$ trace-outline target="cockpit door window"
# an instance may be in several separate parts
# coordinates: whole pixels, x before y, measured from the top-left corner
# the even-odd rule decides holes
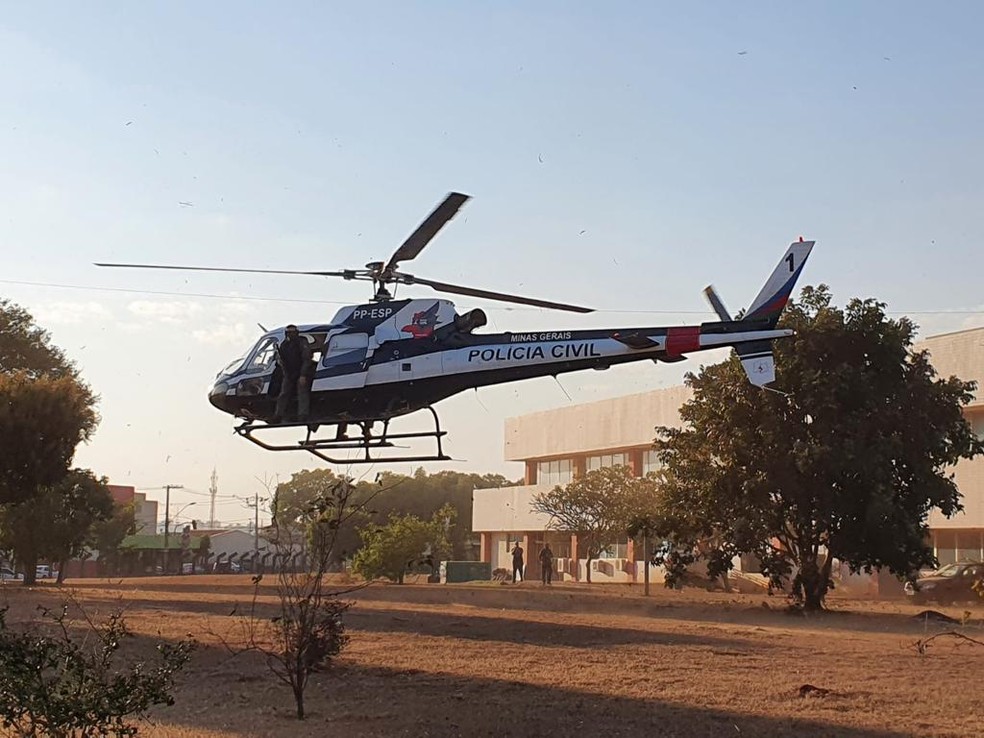
[[[256,350],[248,364],[246,369],[246,373],[251,374],[261,374],[271,372],[276,365],[277,347],[276,339],[270,338],[261,344],[261,346]]]

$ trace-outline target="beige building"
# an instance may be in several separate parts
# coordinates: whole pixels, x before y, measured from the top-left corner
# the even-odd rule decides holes
[[[935,509],[930,516],[930,526],[933,546],[941,565],[962,559],[984,560],[984,459],[978,458],[971,461],[964,461],[955,466],[955,479],[962,493],[964,511],[948,519]],[[974,400],[965,410],[965,414],[978,438],[984,438],[984,327],[930,337],[916,346],[929,351],[932,364],[941,377],[956,376],[964,380],[975,380],[978,385]]]
[[[478,489],[473,492],[473,530],[481,535],[481,558],[497,568],[512,570],[511,550],[516,542],[523,546],[528,575],[535,578],[537,557],[547,541],[555,554],[561,579],[586,580],[584,551],[578,548],[577,534],[549,529],[547,517],[533,512],[530,505],[535,494],[596,468],[624,464],[640,475],[655,469],[656,460],[651,447],[656,426],[679,426],[678,408],[691,397],[689,387],[677,387],[556,409],[508,419],[505,426],[505,459],[525,463],[524,485],[493,489]],[[965,511],[947,520],[936,510],[929,519],[934,550],[941,564],[968,558],[984,560],[984,458],[958,464],[954,470],[963,498]],[[984,328],[930,337],[915,347],[928,350],[938,374],[979,382],[976,400],[964,411],[978,436],[984,438]],[[621,540],[599,560],[592,562],[592,581],[641,581],[644,566],[629,540]]]

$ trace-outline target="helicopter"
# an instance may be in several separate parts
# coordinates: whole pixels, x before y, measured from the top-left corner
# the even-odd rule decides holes
[[[284,379],[277,348],[285,339],[287,326],[269,330],[242,356],[217,373],[207,398],[216,409],[242,420],[233,431],[268,451],[304,450],[330,463],[349,464],[401,461],[451,461],[441,445],[446,432],[433,405],[468,389],[589,369],[604,370],[618,364],[643,360],[670,363],[684,361],[691,352],[727,347],[734,347],[751,384],[767,389],[776,377],[772,341],[794,335],[791,329],[777,329],[777,323],[815,242],[799,239],[790,245],[750,306],[741,316],[732,317],[711,285],[703,291],[719,320],[686,326],[480,333],[488,318],[479,307],[460,314],[452,301],[444,298],[395,298],[398,286],[427,286],[435,291],[583,314],[593,312],[591,308],[430,280],[399,270],[400,265],[415,258],[471,197],[451,191],[386,261],[369,262],[363,270],[307,271],[141,264],[97,263],[99,267],[235,272],[319,276],[372,282],[374,291],[370,302],[342,307],[329,322],[296,325],[300,337],[307,342],[315,365],[310,387],[310,414],[303,418],[278,418],[274,412]],[[392,419],[429,411],[434,429],[409,432],[390,432]],[[433,439],[436,451],[428,454],[393,455],[388,452],[411,439]],[[287,443],[270,441],[270,429],[305,429],[304,440]],[[338,451],[358,449],[355,458],[339,458]],[[335,430],[334,436],[318,436],[322,427]],[[347,434],[352,424],[362,431],[353,438]]]

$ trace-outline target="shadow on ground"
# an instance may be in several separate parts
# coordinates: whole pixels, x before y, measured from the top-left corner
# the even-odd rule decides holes
[[[815,614],[786,614],[786,598],[718,593],[699,599],[689,598],[690,591],[674,592],[656,586],[651,597],[643,597],[639,588],[614,588],[604,586],[564,585],[548,588],[533,584],[515,586],[482,584],[445,585],[394,585],[379,582],[345,596],[356,601],[442,606],[455,605],[503,610],[616,615],[731,625],[895,633],[905,635],[920,633],[938,625],[917,620],[914,616],[918,608],[899,606],[900,612],[859,611],[851,609],[852,601],[832,600],[828,611]],[[139,597],[141,592],[171,592],[181,595],[181,601],[195,605],[194,594],[199,592],[213,597],[228,597],[230,609],[233,600],[249,597],[255,591],[248,575],[226,575],[219,577],[169,577],[134,579],[80,579],[69,582],[67,587],[82,590],[100,589],[127,593],[127,597]],[[959,619],[968,608],[976,620],[984,616],[984,609],[960,606],[939,609]],[[275,595],[271,577],[266,577],[259,590],[265,596]]]
[[[308,718],[300,723],[292,718],[290,693],[266,677],[245,679],[241,672],[214,670],[205,683],[227,704],[237,705],[249,722],[248,736],[317,736],[332,734],[355,738],[402,736],[454,737],[461,736],[528,737],[574,735],[689,737],[750,736],[762,737],[899,738],[913,734],[887,730],[865,729],[804,718],[749,715],[722,709],[696,707],[661,701],[581,692],[554,686],[540,686],[492,678],[468,678],[406,669],[368,668],[343,663],[330,676],[319,675],[311,681],[307,694]],[[177,695],[186,711],[167,710],[160,713],[162,723],[197,728],[229,728],[229,724],[195,708],[207,697],[199,687]],[[845,715],[851,708],[850,696],[843,697]],[[796,707],[782,706],[783,711],[794,711]]]
[[[740,648],[746,645],[742,640],[706,634],[669,633],[615,626],[605,627],[567,622],[526,620],[510,617],[507,612],[499,616],[487,616],[466,611],[447,614],[435,611],[415,611],[375,606],[371,609],[360,609],[356,600],[353,607],[345,616],[347,627],[353,632],[413,634],[437,637],[449,636],[458,639],[543,646],[586,648],[602,648],[621,645],[653,645]],[[209,617],[209,625],[214,628],[219,624],[213,618],[237,621],[250,613],[250,603],[170,598],[165,601],[140,597],[138,593],[128,593],[125,600],[127,610],[156,611],[163,617],[176,612],[198,614]],[[254,616],[261,620],[279,615],[279,606],[274,603],[258,603]],[[86,596],[87,603],[101,602],[107,609],[119,603],[114,597],[98,598],[91,595]]]

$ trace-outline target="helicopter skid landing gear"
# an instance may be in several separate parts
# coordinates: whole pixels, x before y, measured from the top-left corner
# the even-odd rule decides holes
[[[431,407],[426,407],[433,417],[434,429],[427,431],[395,433],[389,433],[389,419],[341,422],[323,422],[309,421],[271,425],[257,425],[250,420],[234,428],[234,432],[266,450],[273,451],[291,451],[304,450],[327,462],[335,464],[357,464],[411,461],[448,461],[453,460],[443,452],[442,439],[447,432],[442,430],[436,411]],[[372,450],[397,448],[392,441],[431,438],[436,441],[436,454],[430,455],[394,456],[374,456]],[[294,444],[275,444],[261,440],[256,436],[257,432],[286,428],[303,428],[306,432],[305,439]],[[329,454],[336,451],[356,449],[364,452],[352,458],[337,458]],[[323,427],[336,430],[331,436],[320,438],[313,437]],[[349,436],[347,432],[349,426],[356,426],[361,433]],[[384,425],[379,435],[373,432],[373,427],[378,421]]]

